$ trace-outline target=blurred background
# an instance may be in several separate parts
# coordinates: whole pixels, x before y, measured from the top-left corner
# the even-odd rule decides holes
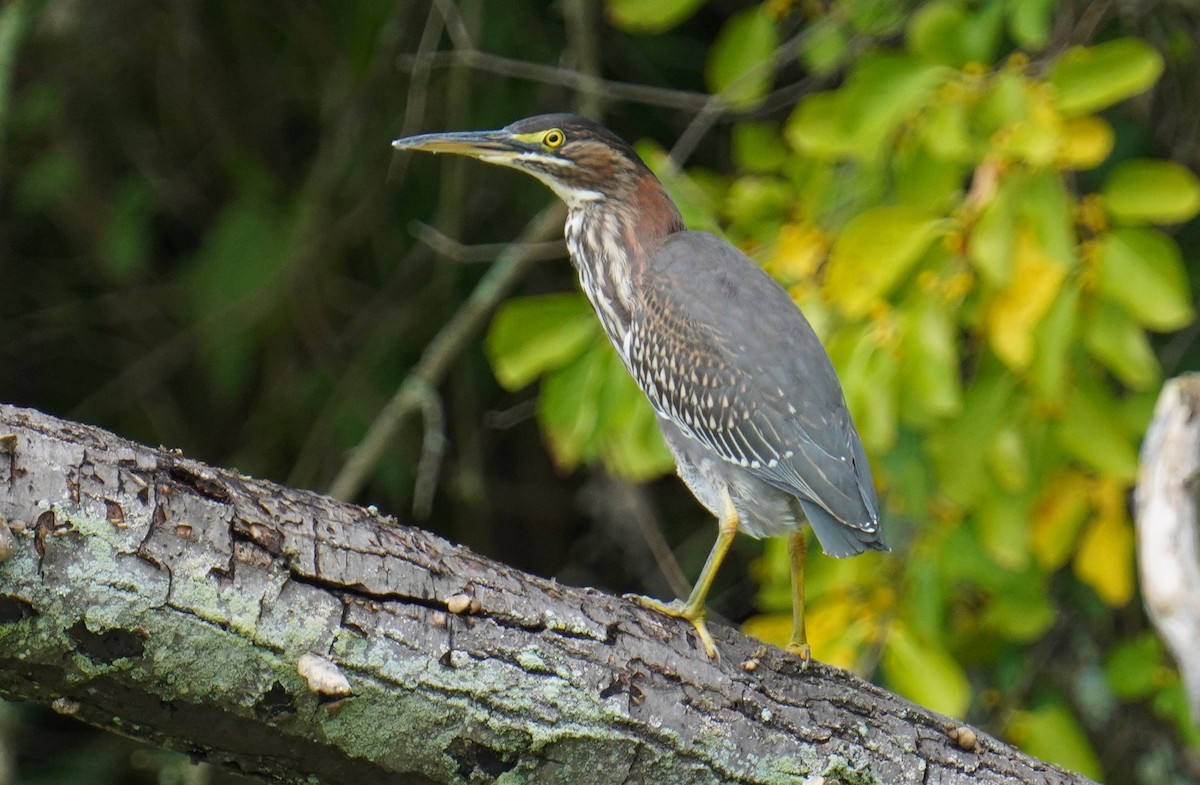
[[[714,523],[676,479],[648,408],[609,350],[577,289],[554,218],[536,218],[554,197],[531,177],[461,159],[394,155],[389,140],[420,131],[498,127],[540,111],[585,111],[633,143],[679,202],[690,226],[723,233],[785,284],[828,345],[873,464],[893,551],[839,562],[810,551],[810,637],[815,655],[1100,781],[1170,785],[1200,780],[1200,745],[1175,668],[1147,621],[1138,595],[1129,504],[1139,445],[1163,379],[1200,365],[1194,307],[1200,150],[1200,17],[1194,3],[1081,0],[522,0],[286,1],[9,0],[0,4],[0,398],[277,482],[345,495],[531,572],[615,592],[684,593],[716,536]],[[0,705],[0,783],[227,782],[235,778],[92,730],[33,707]],[[785,642],[790,623],[784,544],[739,538],[710,599],[717,615],[772,643]],[[400,416],[394,435],[376,419],[389,403]]]

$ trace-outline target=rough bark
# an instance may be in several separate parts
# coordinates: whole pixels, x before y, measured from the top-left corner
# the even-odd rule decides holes
[[[819,662],[802,671],[796,659],[725,629],[714,629],[723,659],[708,661],[687,626],[611,596],[529,576],[365,509],[202,465],[172,452],[139,446],[92,427],[61,421],[30,410],[0,406],[0,512],[14,536],[0,569],[0,696],[49,704],[86,722],[274,781],[339,783],[964,783],[1080,783],[1087,782]]]
[[[1136,497],[1136,520],[1140,585],[1148,615],[1176,659],[1186,688],[1193,717],[1200,723],[1200,654],[1195,643],[1200,640],[1200,528],[1198,524],[1196,483],[1200,478],[1200,374],[1190,374],[1168,381],[1160,395],[1154,416],[1143,445]]]

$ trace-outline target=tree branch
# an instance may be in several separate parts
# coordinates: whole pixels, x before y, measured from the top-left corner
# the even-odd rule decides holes
[[[120,439],[99,429],[0,404],[0,519],[15,537],[0,567],[0,696],[49,704],[88,723],[176,749],[269,781],[340,783],[570,782],[575,783],[1081,783],[1085,781],[862,682],[849,673],[815,663],[804,671],[796,659],[725,629],[715,630],[723,659],[707,660],[687,625],[606,595],[523,574],[379,514],[306,491],[283,488]]]
[[[1185,685],[1193,718],[1200,723],[1200,659],[1195,646],[1200,637],[1200,526],[1197,511],[1196,484],[1200,476],[1200,374],[1192,373],[1168,381],[1158,399],[1154,417],[1143,444],[1136,496],[1136,525],[1141,588],[1148,615],[1175,658]]]

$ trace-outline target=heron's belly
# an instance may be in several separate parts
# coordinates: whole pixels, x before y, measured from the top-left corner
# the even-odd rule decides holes
[[[804,523],[797,499],[753,475],[749,470],[723,460],[702,444],[687,436],[669,421],[659,418],[667,444],[676,460],[678,474],[700,502],[718,518],[723,515],[725,508],[724,493],[728,493],[740,518],[739,530],[755,538],[781,536],[793,532]]]

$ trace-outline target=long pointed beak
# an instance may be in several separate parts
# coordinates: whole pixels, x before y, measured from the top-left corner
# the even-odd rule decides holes
[[[516,140],[508,133],[501,131],[432,133],[397,139],[391,143],[396,150],[416,150],[437,153],[454,153],[478,158],[488,156],[502,157],[506,154],[513,155],[525,149],[523,144]]]

